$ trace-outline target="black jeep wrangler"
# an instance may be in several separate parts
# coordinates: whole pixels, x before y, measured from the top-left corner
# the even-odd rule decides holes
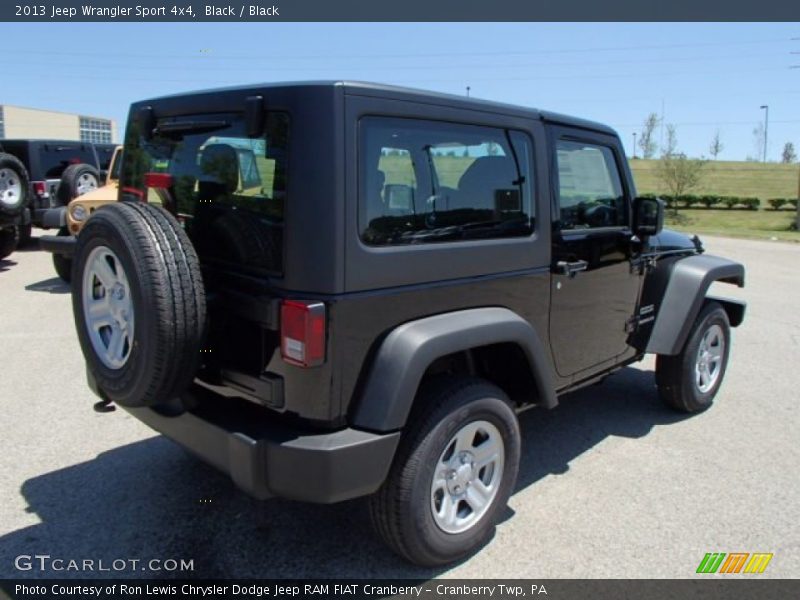
[[[399,554],[421,565],[443,564],[471,553],[488,538],[515,485],[522,442],[516,413],[532,406],[553,408],[562,394],[591,383],[651,353],[657,354],[657,387],[667,405],[687,413],[708,409],[720,388],[730,351],[730,328],[743,322],[744,304],[706,295],[712,281],[744,285],[741,264],[704,254],[700,240],[662,230],[663,205],[656,199],[638,197],[616,132],[597,123],[526,108],[371,84],[331,82],[257,86],[192,93],[134,103],[128,121],[120,186],[124,200],[95,210],[78,239],[72,276],[74,315],[92,389],[102,398],[98,408],[112,401],[228,474],[242,489],[259,498],[277,496],[326,504],[367,495],[377,532]]]
[[[110,162],[109,146],[113,154],[114,144],[95,144],[71,140],[5,139],[0,142],[0,153],[16,159],[18,167],[23,169],[25,178],[30,184],[30,198],[26,205],[28,213],[23,221],[22,234],[23,241],[30,237],[32,226],[47,228],[60,228],[63,224],[49,217],[48,210],[54,207],[66,206],[73,198],[99,187]]]

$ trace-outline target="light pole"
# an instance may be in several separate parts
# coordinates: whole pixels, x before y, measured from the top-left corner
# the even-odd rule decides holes
[[[466,96],[469,97],[470,97],[470,86],[466,86]]]
[[[763,161],[764,162],[768,161],[767,160],[768,131],[769,105],[761,105],[760,108],[765,110],[765,119],[764,138]]]
[[[637,133],[635,132],[633,132],[633,159],[635,159],[637,158],[636,153],[636,141]]]

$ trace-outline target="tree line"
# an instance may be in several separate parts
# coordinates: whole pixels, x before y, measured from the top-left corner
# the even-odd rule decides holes
[[[654,159],[661,149],[661,156],[673,156],[679,154],[677,150],[677,129],[675,125],[670,123],[665,123],[665,139],[663,144],[660,148],[656,138],[656,131],[662,124],[662,119],[655,113],[649,113],[645,119],[636,144],[641,152],[642,159]],[[766,142],[766,131],[763,123],[759,123],[752,131],[755,153],[756,157],[763,155],[764,146]],[[720,129],[716,129],[708,147],[709,154],[712,160],[717,160],[725,147]],[[781,163],[788,164],[797,162],[798,156],[794,144],[788,140],[784,145],[781,155]],[[759,159],[748,156],[747,161],[756,161]]]

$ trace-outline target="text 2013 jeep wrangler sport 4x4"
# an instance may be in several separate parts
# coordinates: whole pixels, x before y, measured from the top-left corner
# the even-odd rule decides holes
[[[516,412],[531,406],[555,407],[559,396],[655,352],[659,393],[669,406],[690,413],[708,408],[722,383],[730,348],[730,328],[743,322],[744,304],[706,295],[712,281],[745,284],[741,264],[704,254],[699,240],[663,230],[661,201],[637,197],[618,135],[603,125],[544,111],[370,84],[331,82],[257,86],[178,95],[134,103],[128,121],[120,186],[124,200],[95,210],[77,240],[73,285],[74,315],[92,389],[227,473],[242,488],[259,499],[274,496],[326,503],[367,495],[378,534],[399,554],[421,565],[443,564],[471,553],[488,538],[514,487],[522,444]],[[139,201],[158,195],[162,207]]]

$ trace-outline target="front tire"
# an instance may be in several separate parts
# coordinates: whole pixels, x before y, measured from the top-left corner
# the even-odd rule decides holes
[[[658,355],[656,362],[656,380],[661,398],[670,407],[681,412],[692,413],[704,411],[710,407],[722,383],[728,362],[730,346],[730,324],[724,308],[718,302],[708,302],[697,317],[681,353],[674,356]]]
[[[489,539],[515,485],[520,457],[520,433],[517,418],[506,395],[494,385],[476,378],[461,377],[443,379],[423,388],[417,401],[419,408],[410,420],[387,479],[379,491],[370,498],[370,516],[376,531],[389,547],[409,561],[422,566],[434,566],[449,563],[469,555]]]
[[[52,257],[54,268],[59,278],[61,278],[64,282],[69,283],[71,282],[72,274],[72,266],[73,262],[72,258],[60,254],[54,253]],[[58,233],[58,236],[66,236],[70,235],[68,230],[65,228],[61,228]]]
[[[28,222],[30,223],[20,225],[20,237],[18,247],[24,247],[30,245],[32,238],[32,223]]]

